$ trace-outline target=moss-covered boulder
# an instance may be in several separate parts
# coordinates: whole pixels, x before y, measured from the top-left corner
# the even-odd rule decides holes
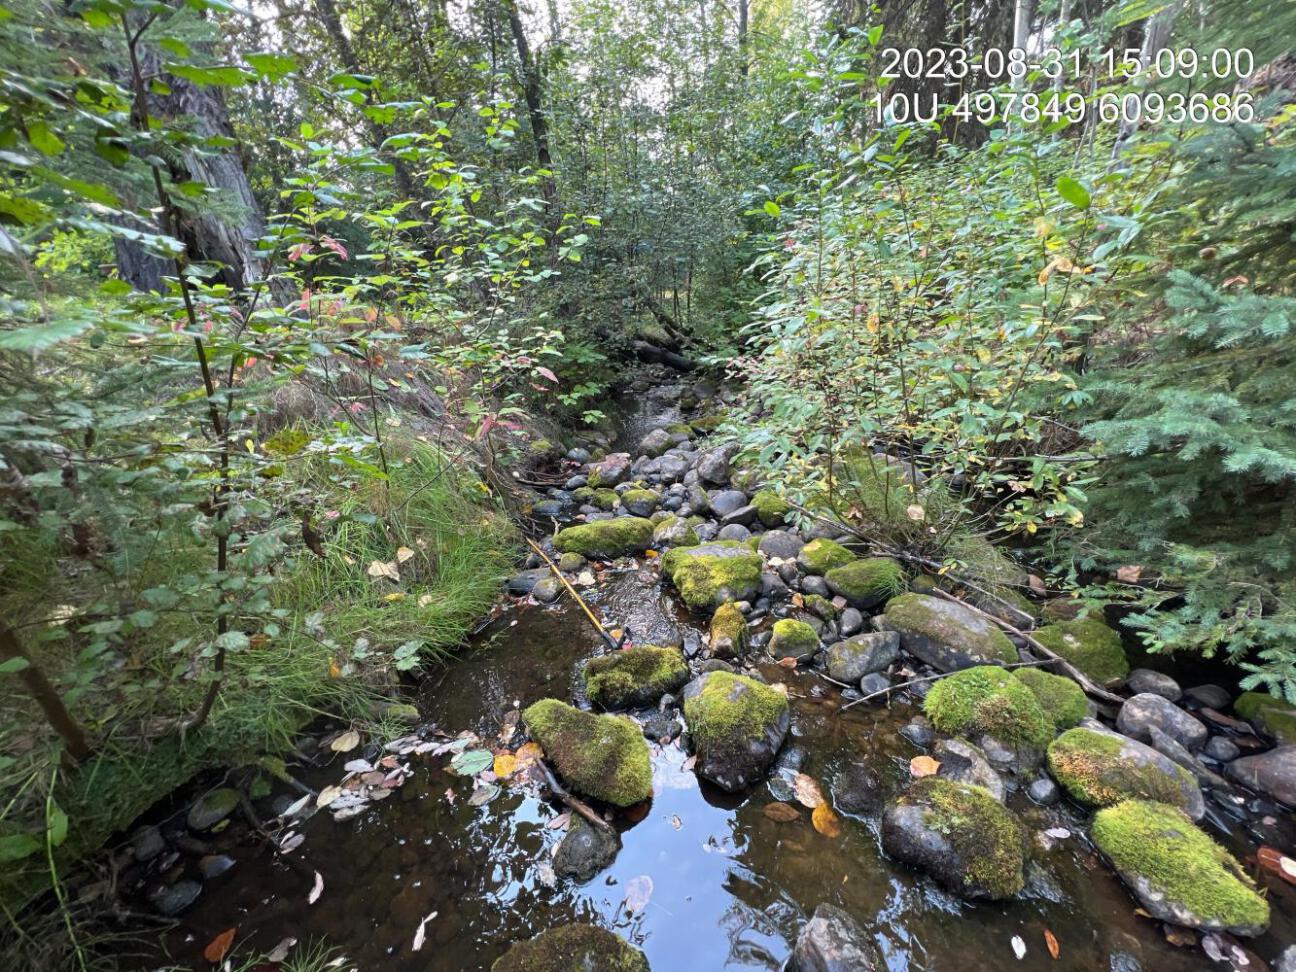
[[[896,561],[886,558],[864,558],[830,570],[823,577],[833,594],[843,597],[854,607],[861,610],[869,610],[903,592],[905,584],[904,572]]]
[[[663,558],[663,568],[688,606],[696,610],[712,609],[730,601],[753,600],[760,592],[761,556],[746,544],[735,541],[716,541],[696,546],[672,548]]]
[[[1018,661],[1018,652],[1004,633],[991,621],[960,604],[928,595],[907,592],[887,602],[884,614],[886,627],[899,633],[903,650],[941,671],[946,672],[994,662],[1011,663]]]
[[[982,787],[934,777],[917,780],[905,793],[890,803],[883,814],[881,835],[883,847],[892,857],[923,870],[949,890],[972,900],[1000,900],[1014,896],[1024,887],[1025,835],[1014,815]]]
[[[1131,799],[1151,800],[1176,806],[1196,820],[1203,816],[1206,807],[1199,787],[1191,773],[1156,750],[1135,740],[1105,730],[1077,727],[1066,731],[1048,746],[1047,757],[1049,771],[1070,796],[1079,802],[1093,806],[1107,806]]]
[[[803,659],[814,655],[820,648],[819,636],[813,627],[807,622],[789,618],[778,620],[774,625],[768,647],[769,653],[776,658],[789,658]]]
[[[527,941],[516,944],[491,966],[491,972],[650,972],[650,966],[644,954],[608,930],[585,924],[573,923],[550,929]]]
[[[924,710],[936,728],[945,733],[969,737],[988,735],[1011,747],[1041,750],[1053,739],[1054,725],[1029,688],[1005,669],[994,666],[978,666],[956,672],[936,682],[924,700]]]
[[[698,775],[732,793],[763,780],[790,728],[790,713],[787,697],[751,678],[722,671],[711,671],[688,683],[683,694],[685,716],[697,757],[696,768]]]
[[[628,453],[611,453],[596,463],[592,465],[587,475],[588,485],[593,488],[604,487],[613,487],[627,480],[630,476],[632,461]]]
[[[659,547],[696,546],[700,543],[692,524],[685,519],[674,514],[668,514],[656,522],[652,538],[653,545]]]
[[[649,520],[637,517],[620,517],[567,527],[559,531],[554,540],[554,547],[561,553],[574,552],[586,557],[605,558],[624,556],[646,549],[653,540],[654,526]]]
[[[666,693],[678,691],[689,680],[689,669],[679,648],[642,645],[590,659],[584,668],[586,694],[592,705],[605,709],[620,709],[654,704]]]
[[[1193,824],[1183,812],[1172,806],[1150,801],[1130,800],[1098,812],[1092,826],[1093,841],[1152,918],[1196,929],[1230,932],[1239,935],[1260,935],[1266,930],[1270,921],[1269,903],[1260,896],[1241,865],[1224,849]]]
[[[588,497],[583,501],[604,511],[613,511],[619,503],[619,497],[615,490],[608,488],[589,489]]]
[[[773,528],[783,524],[787,515],[791,510],[790,504],[771,489],[763,489],[756,492],[751,498],[751,505],[755,507],[760,522],[767,528]]]
[[[745,651],[748,629],[748,625],[745,617],[734,602],[728,602],[718,607],[712,618],[709,633],[709,646],[711,657],[730,658],[741,655]]]
[[[804,545],[797,557],[798,564],[807,574],[822,575],[835,568],[841,567],[856,559],[856,555],[837,542],[822,537]]]
[[[620,496],[620,501],[627,511],[634,516],[641,517],[649,517],[655,512],[661,501],[661,497],[658,492],[648,489],[635,488],[624,491]]]
[[[1120,684],[1129,673],[1130,667],[1119,634],[1101,621],[1090,619],[1063,621],[1043,626],[1032,633],[1034,638],[1046,647],[1055,652],[1100,685],[1111,686]]]
[[[1249,721],[1260,732],[1276,740],[1279,744],[1288,745],[1296,744],[1296,710],[1265,692],[1245,692],[1236,699],[1233,706],[1235,712],[1241,717]]]
[[[617,806],[629,806],[651,797],[652,773],[647,745],[638,726],[627,718],[586,712],[555,699],[543,699],[523,710],[523,722],[565,782],[577,791]]]
[[[1014,669],[1014,676],[1034,694],[1042,709],[1059,731],[1074,727],[1087,716],[1089,707],[1085,693],[1074,680],[1032,667]]]

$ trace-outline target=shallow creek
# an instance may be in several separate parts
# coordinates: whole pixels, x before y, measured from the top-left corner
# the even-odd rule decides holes
[[[766,784],[734,798],[703,784],[682,767],[687,755],[677,744],[653,747],[654,797],[646,810],[616,816],[623,846],[613,864],[584,885],[551,878],[545,866],[563,831],[545,826],[564,809],[526,785],[511,785],[484,807],[467,804],[473,781],[447,772],[448,757],[410,757],[415,773],[392,797],[341,823],[320,812],[305,826],[305,841],[294,855],[324,878],[318,903],[308,905],[309,882],[254,844],[233,850],[238,865],[214,882],[167,940],[173,957],[208,969],[199,954],[214,934],[237,924],[241,950],[269,949],[286,936],[325,940],[364,970],[485,970],[514,942],[564,922],[582,920],[604,925],[643,949],[655,971],[782,968],[801,927],[821,901],[841,905],[872,931],[890,969],[1181,970],[1210,966],[1200,949],[1169,945],[1159,924],[1135,914],[1136,903],[1087,844],[1085,813],[1065,805],[1039,809],[1018,791],[1008,801],[1036,837],[1027,890],[1008,904],[966,904],[880,852],[876,819],[843,815],[842,834],[832,839],[813,830],[808,810],[795,822],[776,822],[762,812],[774,797]],[[509,710],[542,697],[577,698],[581,662],[606,650],[576,605],[565,599],[550,609],[524,603],[504,611],[446,671],[427,680],[418,701],[425,718],[447,733],[475,730],[489,746]],[[762,664],[765,679],[786,684],[793,711],[791,744],[806,750],[804,769],[830,793],[841,768],[862,761],[879,773],[888,792],[898,792],[909,779],[909,760],[920,752],[896,733],[918,710],[915,699],[841,709],[840,689],[813,673]],[[584,593],[605,619],[630,628],[637,642],[691,642],[705,634],[705,622],[682,611],[648,560],[610,571]],[[1270,881],[1274,926],[1250,947],[1268,959],[1296,938],[1292,894]],[[345,756],[303,778],[315,788],[339,781]],[[626,905],[627,887],[651,879],[651,897],[636,914]],[[1217,832],[1244,861],[1256,845]],[[411,950],[418,924],[432,912],[421,951]],[[1056,961],[1046,947],[1046,928],[1060,946]],[[1013,936],[1026,944],[1023,958],[1014,957]]]

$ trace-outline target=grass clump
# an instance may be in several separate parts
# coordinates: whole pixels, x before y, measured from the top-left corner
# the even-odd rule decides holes
[[[955,859],[963,864],[963,894],[997,900],[1015,896],[1024,886],[1025,847],[1022,831],[1012,814],[984,788],[935,777],[928,777],[916,781],[902,799],[925,807],[924,823],[944,836],[953,848]]]
[[[1190,916],[1194,927],[1215,930],[1231,930],[1240,934],[1260,934],[1267,928],[1270,918],[1269,905],[1231,854],[1193,824],[1181,810],[1163,803],[1143,800],[1128,800],[1098,812],[1091,831],[1096,845],[1128,883],[1140,878],[1139,897],[1168,912],[1158,916],[1181,921]]]
[[[888,558],[875,557],[851,561],[845,565],[828,570],[825,575],[825,581],[832,592],[845,598],[854,606],[860,609],[871,608],[903,592],[905,587],[905,574],[897,562]]]
[[[491,972],[579,972],[583,970],[597,970],[601,972],[649,972],[649,965],[644,954],[608,930],[586,924],[574,923],[549,929],[532,939],[516,944],[491,966]]]
[[[667,552],[662,560],[664,570],[673,582],[688,606],[696,610],[715,608],[729,601],[750,600],[760,591],[761,556],[747,545],[736,541],[716,541],[692,547],[676,547]]]
[[[1100,685],[1111,685],[1120,683],[1128,676],[1130,669],[1119,634],[1102,622],[1094,619],[1059,621],[1043,626],[1032,633],[1036,640],[1065,659]]]
[[[667,693],[676,691],[688,681],[689,671],[682,653],[677,648],[642,645],[591,659],[585,667],[585,682],[586,694],[592,704],[607,709],[615,709],[653,704]]]
[[[1044,671],[1038,668],[1029,667],[1014,670],[1014,676],[1034,694],[1042,709],[1058,730],[1068,729],[1078,724],[1088,713],[1088,704],[1085,694],[1078,684],[1071,679]]]
[[[691,736],[699,746],[706,749],[762,738],[769,727],[789,716],[789,705],[786,697],[752,678],[716,670],[706,675],[699,693],[685,701],[685,715]]]
[[[824,538],[820,538],[811,541],[804,546],[798,556],[798,562],[807,573],[819,575],[823,575],[835,568],[842,567],[857,559],[855,554],[837,542]]]
[[[637,517],[619,517],[564,528],[554,537],[554,546],[560,552],[574,552],[590,558],[612,558],[631,554],[647,548],[652,541],[654,527],[650,520]]]
[[[523,719],[528,729],[564,780],[580,792],[616,806],[629,806],[648,798],[652,791],[652,773],[647,745],[637,725],[627,718],[585,712],[555,699],[549,698],[538,701],[523,711]]]
[[[1151,800],[1185,808],[1189,794],[1196,790],[1196,782],[1188,771],[1168,761],[1154,764],[1137,757],[1120,736],[1077,727],[1064,732],[1047,749],[1047,760],[1050,773],[1075,800],[1093,806],[1107,806],[1132,798]]]
[[[1008,744],[1044,748],[1053,737],[1054,727],[1032,692],[1009,672],[995,666],[979,666],[956,672],[936,682],[924,701],[924,711],[938,730],[956,735],[988,734]]]

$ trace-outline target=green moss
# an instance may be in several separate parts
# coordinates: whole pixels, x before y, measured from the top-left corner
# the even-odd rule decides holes
[[[633,503],[637,503],[641,502],[655,506],[659,503],[661,498],[659,493],[653,490],[644,488],[633,488],[624,492],[620,497],[622,504],[628,507]]]
[[[722,413],[716,413],[711,415],[699,418],[690,423],[692,429],[696,432],[701,433],[705,433],[713,431],[721,426],[727,417]]]
[[[805,610],[827,623],[837,616],[838,609],[829,599],[817,594],[804,595],[803,601]]]
[[[1049,771],[1075,800],[1094,806],[1107,806],[1134,797],[1183,806],[1186,792],[1197,787],[1189,771],[1175,765],[1167,772],[1122,754],[1125,744],[1120,736],[1077,727],[1064,732],[1047,749]]]
[[[685,701],[685,716],[693,739],[702,747],[722,745],[737,739],[760,739],[767,729],[789,713],[789,705],[786,697],[752,678],[716,670],[706,676],[701,692]]]
[[[672,580],[686,604],[698,611],[713,608],[732,600],[748,599],[759,592],[762,561],[759,555],[746,545],[735,541],[716,541],[698,546],[672,548],[663,558],[663,569]]]
[[[629,806],[648,798],[652,791],[652,773],[647,745],[638,726],[627,718],[584,712],[555,699],[542,699],[524,710],[523,719],[530,732],[566,782],[578,791],[616,806]]]
[[[528,443],[527,447],[527,451],[532,455],[539,458],[543,458],[555,453],[557,450],[554,444],[549,440],[545,438],[539,438]]]
[[[653,544],[687,547],[698,546],[699,540],[692,524],[683,521],[675,514],[665,513],[660,520],[655,521]]]
[[[712,618],[709,633],[709,643],[713,653],[724,653],[741,654],[745,648],[748,629],[748,625],[745,617],[734,602],[727,602],[718,608]]]
[[[812,655],[819,650],[820,642],[817,632],[810,624],[796,619],[786,618],[778,621],[774,624],[768,650],[773,657],[780,658],[788,657],[803,658]]]
[[[791,505],[774,491],[770,489],[762,489],[754,494],[751,499],[751,503],[756,509],[758,517],[763,525],[769,529],[781,525],[784,521],[786,516],[791,510]]]
[[[924,701],[924,711],[939,730],[956,735],[988,734],[1008,744],[1044,748],[1053,737],[1054,727],[1032,692],[1009,672],[994,666],[979,666],[956,672],[936,682]]]
[[[613,489],[607,488],[602,488],[598,489],[592,489],[586,502],[597,507],[602,510],[607,511],[612,511],[617,505],[619,501],[618,495]]]
[[[575,923],[549,929],[531,940],[516,944],[491,966],[491,972],[598,972],[650,972],[649,964],[642,953],[611,932],[591,925]]]
[[[991,623],[972,616],[966,624],[952,621],[951,614],[968,614],[967,609],[930,596],[916,593],[907,593],[892,598],[886,603],[885,614],[887,621],[903,635],[912,633],[940,644],[950,646],[961,653],[987,660],[998,659],[1008,664],[1019,661],[1018,652],[1006,635]]]
[[[693,434],[692,426],[686,423],[673,423],[666,426],[666,431],[673,434],[681,434],[692,438]]]
[[[635,517],[620,517],[614,519],[600,520],[563,529],[554,537],[554,547],[561,552],[575,552],[587,557],[615,557],[630,554],[647,548],[652,541],[653,525],[649,520]]]
[[[1025,843],[1021,829],[1010,812],[982,787],[960,783],[936,777],[927,777],[914,782],[903,799],[927,805],[924,823],[944,836],[965,866],[964,882],[971,889],[976,889],[995,900],[1011,897],[1021,891],[1024,885]]]
[[[1130,668],[1118,633],[1099,620],[1086,619],[1058,622],[1044,626],[1033,632],[1033,636],[1042,644],[1065,659],[1101,685],[1108,685],[1121,682],[1128,676]]]
[[[897,562],[888,558],[867,558],[852,561],[842,566],[827,570],[825,580],[833,592],[844,597],[857,607],[871,607],[903,592],[905,585],[905,574]]]
[[[573,501],[580,505],[591,504],[594,496],[595,490],[591,487],[587,485],[576,489],[572,493]]]
[[[1257,692],[1246,692],[1238,697],[1233,706],[1236,713],[1249,721],[1259,730],[1282,744],[1296,744],[1296,711],[1279,700],[1265,693]]]
[[[1092,826],[1093,841],[1120,873],[1144,878],[1150,892],[1187,909],[1206,927],[1261,930],[1269,924],[1269,906],[1231,854],[1193,824],[1180,810],[1162,803],[1139,800],[1129,800],[1098,812]]]
[[[804,546],[798,557],[799,561],[808,573],[822,575],[835,568],[841,567],[855,560],[856,556],[840,544],[828,539],[821,538],[811,541]]]
[[[1057,729],[1061,730],[1076,726],[1088,713],[1088,704],[1085,694],[1078,684],[1071,679],[1044,671],[1038,668],[1022,668],[1014,671],[1014,676],[1034,694],[1041,707]]]
[[[676,691],[688,681],[689,670],[682,653],[676,648],[642,645],[590,659],[585,668],[585,682],[586,694],[593,705],[607,709],[612,709],[653,704],[667,693]]]

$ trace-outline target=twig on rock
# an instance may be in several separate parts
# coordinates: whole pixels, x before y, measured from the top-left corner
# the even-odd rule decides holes
[[[579,814],[594,825],[610,833],[614,833],[614,828],[590,807],[569,792],[559,784],[555,776],[542,761],[537,761],[536,765],[540,768],[551,791],[566,805],[573,811]]]

